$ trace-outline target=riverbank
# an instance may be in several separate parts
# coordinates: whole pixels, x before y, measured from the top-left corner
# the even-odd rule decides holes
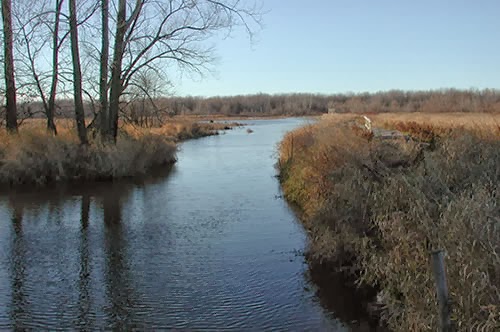
[[[325,264],[352,277],[358,284],[374,286],[379,289],[378,302],[374,305],[391,328],[397,331],[436,330],[438,325],[438,309],[429,258],[430,251],[445,248],[449,287],[452,296],[453,322],[458,330],[477,329],[492,331],[498,327],[500,307],[498,288],[500,281],[500,242],[498,188],[500,181],[500,121],[495,123],[498,115],[477,115],[471,114],[453,119],[448,115],[397,115],[381,114],[373,119],[372,125],[402,132],[399,138],[385,139],[374,137],[361,128],[357,119],[351,115],[328,115],[316,124],[307,126],[289,133],[281,143],[279,165],[281,182],[286,198],[300,208],[301,219],[308,232],[310,241],[307,256],[310,261]]]
[[[21,126],[18,135],[8,135],[3,129],[0,133],[0,186],[5,188],[21,185],[33,185],[42,186],[58,182],[107,181],[119,178],[143,175],[155,168],[171,164],[176,161],[176,143],[180,141],[218,134],[219,130],[229,129],[237,125],[236,123],[203,123],[183,118],[176,118],[165,122],[162,126],[151,128],[142,128],[129,125],[123,125],[120,130],[116,145],[102,143],[96,135],[91,135],[91,141],[89,146],[80,146],[75,131],[73,121],[66,119],[57,120],[58,135],[54,136],[47,133],[44,127],[45,123],[41,120],[29,120]]]

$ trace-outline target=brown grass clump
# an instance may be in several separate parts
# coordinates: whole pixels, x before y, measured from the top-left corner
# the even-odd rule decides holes
[[[126,124],[122,125],[122,130],[130,135],[135,137],[144,135],[145,133],[162,136],[170,139],[174,141],[180,141],[213,135],[217,135],[220,130],[227,130],[239,125],[236,123],[210,122],[202,122],[186,117],[177,117],[170,120],[168,120],[160,126],[149,128],[143,128],[134,126],[130,124]]]
[[[395,331],[432,331],[438,328],[438,313],[434,283],[429,260],[430,251],[438,248],[446,250],[448,279],[453,311],[453,321],[458,330],[495,331],[500,325],[500,206],[498,198],[498,184],[500,180],[500,136],[490,129],[456,127],[452,128],[432,124],[406,123],[404,128],[413,136],[412,140],[397,139],[393,140],[367,139],[339,121],[321,121],[317,124],[287,134],[280,147],[281,180],[286,197],[302,209],[302,217],[311,237],[308,258],[335,266],[340,270],[353,273],[359,282],[376,286],[381,290],[379,297],[384,307],[383,317]],[[422,144],[429,136],[434,140],[434,144]]]
[[[176,142],[183,140],[218,134],[219,130],[229,129],[239,124],[233,123],[221,123],[199,122],[193,119],[179,117],[167,120],[162,126],[150,128],[143,128],[121,123],[120,133],[116,145],[100,143],[98,132],[89,131],[89,135],[92,139],[91,145],[84,147],[78,143],[74,121],[70,119],[57,119],[58,136],[48,135],[45,129],[45,121],[41,119],[29,119],[24,122],[18,135],[8,135],[4,130],[0,131],[0,185],[8,187],[23,184],[45,185],[50,183],[62,181],[76,181],[109,180],[117,178],[142,175],[154,168],[175,162]]]
[[[107,180],[144,174],[149,170],[155,167],[173,163],[175,159],[176,146],[160,136],[146,135],[136,138],[121,136],[116,145],[96,142],[86,147],[79,144],[76,137],[60,135],[56,137],[48,135],[43,132],[26,132],[14,137],[3,137],[0,146],[0,184],[4,186],[10,186],[22,184],[30,184],[43,185],[60,181],[74,181]]]

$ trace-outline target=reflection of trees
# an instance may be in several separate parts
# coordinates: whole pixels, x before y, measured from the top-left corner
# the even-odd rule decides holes
[[[91,253],[92,249],[89,244],[90,226],[90,203],[92,194],[102,203],[103,222],[104,226],[103,230],[104,252],[105,263],[104,268],[104,279],[107,300],[106,311],[109,321],[106,326],[111,326],[115,329],[121,330],[129,326],[128,322],[131,316],[129,309],[133,301],[131,300],[134,293],[131,286],[127,256],[127,246],[122,219],[122,202],[131,191],[133,187],[130,183],[117,183],[97,188],[87,188],[79,192],[82,196],[81,209],[81,234],[80,251],[79,298],[79,327],[85,329],[92,329],[91,310],[92,300],[90,290],[90,286],[92,279],[92,258]]]
[[[129,326],[128,322],[132,319],[131,314],[129,310],[132,306],[134,293],[130,283],[129,267],[127,260],[127,246],[122,221],[121,200],[119,195],[104,195],[102,199],[104,218],[104,224],[105,228],[104,232],[105,254],[106,258],[105,275],[106,291],[109,303],[108,313],[113,329],[121,330]]]
[[[91,269],[89,262],[90,258],[88,232],[90,205],[90,197],[87,193],[83,193],[81,203],[81,226],[80,230],[81,234],[81,238],[79,251],[80,255],[80,262],[79,281],[78,285],[79,291],[79,300],[78,305],[79,309],[78,324],[80,328],[91,329],[90,320],[91,299],[90,296],[89,288]]]
[[[11,320],[15,330],[23,328],[23,322],[27,319],[26,315],[28,314],[27,301],[27,297],[25,294],[26,268],[25,263],[25,246],[23,234],[23,223],[24,207],[22,203],[18,203],[14,200],[9,200],[12,210],[13,241],[11,257],[12,256],[11,276],[12,282],[11,292],[12,296],[11,313]]]
[[[65,287],[60,287],[56,296],[74,300],[75,307],[69,308],[67,314],[72,314],[70,321],[77,329],[90,330],[96,328],[95,324],[100,324],[95,317],[96,311],[102,311],[95,306],[104,299],[105,314],[108,318],[107,325],[119,329],[131,327],[136,294],[130,270],[130,262],[126,228],[127,224],[122,221],[122,206],[132,192],[147,185],[154,185],[164,181],[169,169],[165,168],[145,178],[107,183],[94,183],[86,185],[66,185],[37,192],[13,192],[0,198],[7,205],[11,218],[11,230],[7,237],[8,256],[11,260],[7,263],[9,278],[6,287],[11,293],[8,303],[0,302],[0,306],[7,306],[12,327],[16,329],[22,329],[33,322],[31,310],[35,308],[40,313],[53,313],[54,308],[44,307],[41,303],[48,299],[42,297],[46,291],[42,288],[29,286],[45,284],[50,277],[43,273],[48,267],[31,255],[46,251],[55,252],[73,239],[71,252],[57,257],[65,259],[51,261],[49,268],[59,271],[72,272],[64,286],[71,284],[71,294],[65,294]],[[63,222],[62,216],[73,215],[76,209],[81,218],[79,228],[67,227],[70,223]],[[52,229],[71,232],[68,237],[58,238],[56,234],[48,233]],[[68,316],[59,316],[50,323],[67,323]],[[31,236],[36,237],[49,236],[42,241],[31,242]],[[102,209],[102,220],[98,215]],[[40,234],[34,234],[35,230],[40,230]],[[74,197],[79,197],[75,205]],[[32,280],[35,276],[41,280]]]

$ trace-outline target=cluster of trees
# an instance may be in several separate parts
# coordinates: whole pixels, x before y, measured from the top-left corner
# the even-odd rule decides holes
[[[140,103],[150,105],[157,96],[151,86],[160,87],[167,77],[164,68],[175,62],[181,69],[201,72],[211,60],[213,48],[205,43],[206,39],[220,32],[229,33],[233,27],[241,25],[251,34],[260,25],[261,9],[252,1],[227,0],[38,0],[1,0],[4,44],[4,86],[5,124],[8,131],[16,133],[21,113],[31,115],[42,111],[47,120],[47,129],[55,135],[57,130],[54,120],[59,100],[71,99],[79,137],[82,144],[87,144],[86,108],[95,112],[94,124],[105,140],[116,141],[118,126],[118,118],[121,110]]]
[[[194,97],[181,97],[161,98],[155,99],[156,109],[151,108],[143,114],[151,115],[158,114],[158,110],[163,110],[165,114],[174,115],[188,114],[211,115],[215,114],[252,116],[267,115],[289,115],[294,116],[319,114],[328,112],[347,113],[414,112],[500,112],[500,90],[467,90],[445,89],[447,90],[423,91],[403,91],[397,90],[374,93],[358,93],[325,95],[313,94],[280,94],[276,95],[262,94],[225,97],[212,97],[208,98]]]
[[[120,116],[123,121],[142,127],[149,127],[161,125],[168,118],[175,115],[209,115],[244,116],[292,116],[315,115],[329,112],[344,113],[361,113],[365,114],[391,112],[500,112],[500,91],[488,89],[482,90],[460,90],[452,89],[429,91],[403,91],[395,90],[386,92],[370,93],[322,95],[316,94],[280,94],[276,95],[262,94],[221,97],[165,97],[165,86],[160,76],[140,73],[135,78],[141,88],[130,88],[122,98],[120,105]],[[60,117],[73,117],[73,100],[57,99],[58,113]],[[24,113],[31,116],[43,114],[43,106],[41,101],[27,104],[21,104],[24,108]],[[99,116],[99,105],[87,99],[84,104],[86,117]]]
[[[263,115],[289,115],[296,116],[323,113],[328,111],[329,96],[313,94],[282,94],[276,95],[261,94],[249,95],[225,97],[195,98],[197,97],[176,97],[165,99],[163,102],[173,114],[205,114],[210,115],[214,114],[256,116]]]
[[[446,89],[441,90],[421,91],[405,91],[395,90],[371,94],[367,93],[358,94],[338,95],[333,96],[329,102],[330,109],[339,112],[379,113],[384,112],[500,112],[500,90],[490,89],[479,90],[473,89],[468,90]]]
[[[169,83],[165,69],[175,64],[182,70],[202,72],[213,58],[213,50],[207,39],[222,32],[229,33],[234,26],[242,25],[250,35],[260,26],[261,10],[253,1],[226,0],[37,0],[35,6],[32,0],[0,0],[2,9],[3,61],[3,79],[0,85],[5,125],[10,132],[16,132],[19,124],[25,117],[42,116],[47,119],[47,129],[54,134],[58,134],[54,118],[58,114],[75,117],[80,142],[87,144],[87,129],[86,117],[93,116],[92,127],[98,130],[105,140],[116,141],[119,118],[143,126],[149,126],[162,121],[164,117],[178,114],[271,115],[302,115],[332,112],[395,112],[500,111],[500,92],[496,90],[446,90],[415,92],[395,91],[376,93],[322,95],[312,94],[251,95],[228,97],[165,97]]]

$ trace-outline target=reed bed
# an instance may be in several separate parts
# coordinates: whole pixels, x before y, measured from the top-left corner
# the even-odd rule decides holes
[[[41,119],[30,119],[25,121],[16,135],[8,135],[4,129],[0,131],[0,186],[7,188],[18,185],[35,185],[40,186],[63,181],[99,181],[144,175],[154,168],[168,166],[176,161],[176,142],[184,140],[217,134],[219,130],[231,128],[235,124],[213,123],[200,123],[192,119],[179,118],[167,120],[162,126],[151,128],[142,128],[128,124],[121,124],[116,144],[101,142],[99,135],[95,130],[89,130],[90,143],[87,147],[79,144],[76,132],[74,121],[69,119],[56,119],[58,131],[57,137],[45,131],[45,121]]]
[[[434,331],[438,329],[438,308],[430,262],[430,251],[437,249],[447,250],[446,263],[453,311],[452,322],[459,331],[498,331],[500,324],[500,204],[498,193],[500,178],[500,131],[495,122],[498,116],[468,114],[454,118],[453,115],[400,115],[382,114],[372,117],[374,125],[404,131],[404,136],[392,139],[382,139],[368,135],[359,130],[358,118],[352,115],[326,116],[319,122],[288,133],[280,145],[279,165],[283,190],[287,199],[300,208],[301,219],[308,231],[310,242],[306,257],[313,262],[325,264],[352,277],[360,285],[374,286],[379,290],[378,301],[373,306],[394,331]]]

